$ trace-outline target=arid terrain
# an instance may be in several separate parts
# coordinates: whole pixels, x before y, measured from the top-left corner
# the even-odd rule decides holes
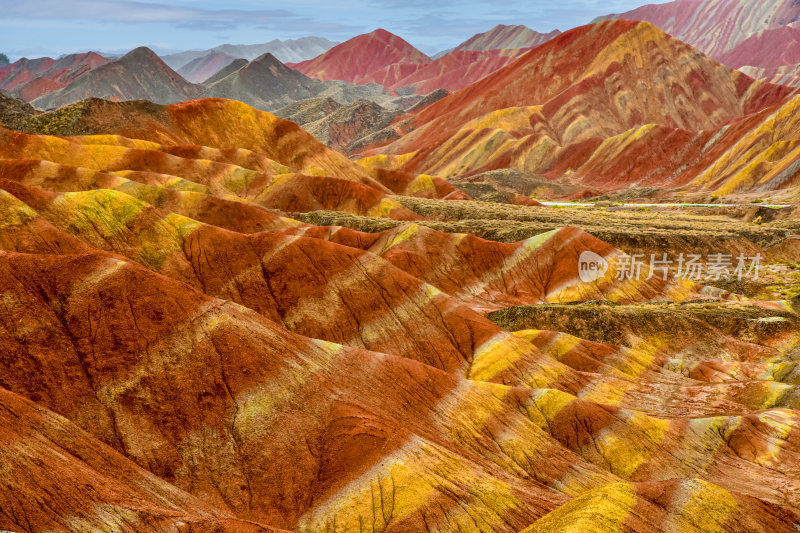
[[[0,530],[15,532],[290,532],[305,533],[796,532],[800,527],[800,126],[798,89],[775,79],[754,79],[738,67],[774,69],[799,60],[782,44],[800,23],[795,2],[774,0],[752,21],[742,10],[743,1],[681,0],[549,34],[502,24],[434,57],[382,29],[340,43],[314,38],[159,55],[144,47],[114,58],[88,54],[12,62],[0,70],[0,470]],[[717,29],[712,42],[697,26],[698,18]],[[773,62],[751,59],[774,49]]]

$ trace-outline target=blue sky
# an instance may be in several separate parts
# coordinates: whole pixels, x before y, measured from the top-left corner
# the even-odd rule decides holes
[[[160,2],[145,0],[0,0],[0,50],[13,59],[23,56],[33,57],[91,50],[120,53],[142,45],[150,46],[159,52],[210,48],[224,43],[249,44],[313,35],[340,41],[382,27],[401,36],[425,52],[432,53],[454,46],[476,33],[485,31],[497,24],[523,24],[539,31],[564,30],[587,23],[598,15],[625,11],[647,3],[663,3],[664,0],[507,0],[501,3],[469,0],[359,0],[355,1],[307,0],[230,0],[225,2],[202,0],[164,0]]]

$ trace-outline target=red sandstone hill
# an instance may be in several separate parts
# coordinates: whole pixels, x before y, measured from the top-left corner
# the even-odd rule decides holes
[[[202,83],[204,82],[235,61],[237,58],[219,51],[213,51],[205,55],[197,58],[180,67],[177,71],[184,79],[193,83]]]
[[[47,57],[32,59],[22,58],[15,62],[6,65],[0,68],[0,83],[5,91],[13,90],[18,85],[23,84],[29,81],[39,73],[51,67],[55,61],[51,58]]]
[[[85,101],[57,112],[33,116],[17,104],[14,118],[19,129],[53,131],[57,136],[0,129],[0,461],[9,475],[0,479],[0,528],[12,530],[223,531],[419,531],[488,530],[504,533],[561,530],[564,523],[607,532],[694,529],[791,531],[800,519],[799,395],[792,363],[799,321],[776,302],[768,327],[753,327],[743,310],[766,304],[715,301],[722,293],[678,279],[618,280],[611,274],[587,284],[578,277],[579,256],[589,250],[616,263],[620,251],[577,228],[561,228],[515,243],[494,242],[410,223],[374,233],[302,224],[280,213],[306,202],[357,214],[398,215],[385,191],[441,190],[442,182],[385,168],[375,173],[326,148],[294,124],[234,101],[208,99],[166,106],[137,102]],[[703,297],[701,312],[693,320],[651,316],[646,304],[609,339],[583,339],[556,329],[586,334],[591,323],[554,322],[555,330],[506,331],[484,315],[488,310],[547,303],[581,311],[586,299],[633,303],[667,299],[690,304]],[[712,303],[731,311],[723,321],[708,318]],[[379,195],[377,209],[360,190]]]
[[[749,0],[675,0],[667,3],[646,5],[624,13],[601,17],[596,20],[621,19],[643,21],[649,22],[675,37],[718,59],[750,37],[762,31],[786,26],[800,21],[800,4],[793,0],[760,0],[756,2]],[[760,59],[769,61],[769,56]]]
[[[0,526],[10,531],[76,530],[163,531],[187,528],[199,532],[278,532],[272,528],[236,519],[233,515],[180,490],[137,465],[68,420],[5,389],[0,387],[0,457],[6,473],[0,483]]]
[[[399,37],[379,28],[368,34],[360,35],[334,47],[316,58],[289,66],[309,76],[323,80],[341,80],[356,84],[378,83],[389,86],[431,61],[427,56]]]
[[[415,153],[404,169],[447,177],[509,167],[544,174],[555,179],[578,172],[574,178],[586,178],[587,183],[605,187],[624,186],[646,177],[654,186],[686,169],[678,167],[697,156],[716,128],[782,102],[793,89],[759,82],[728,68],[647,23],[616,21],[596,24],[569,31],[525,54],[517,61],[466,88],[396,122],[394,128],[403,136],[380,151],[396,154]],[[694,179],[688,172],[670,186],[680,186]]]
[[[544,43],[560,34],[559,29],[546,34],[540,33],[521,25],[504,25],[500,24],[486,32],[477,34],[454,48],[452,52],[465,51],[480,51],[504,49],[508,50],[532,48]]]
[[[394,82],[390,88],[395,90],[406,87],[412,87],[417,94],[427,94],[439,89],[445,89],[452,92],[462,89],[503,67],[513,62],[529,49],[510,50],[464,51],[453,51],[434,61],[417,69],[413,73]]]
[[[787,532],[797,520],[796,473],[800,442],[794,433],[796,394],[791,384],[779,400],[767,393],[774,384],[739,375],[726,381],[722,365],[704,382],[702,370],[689,378],[670,369],[679,350],[694,369],[692,346],[700,341],[736,360],[772,356],[786,339],[782,329],[760,329],[753,343],[735,340],[716,328],[682,331],[653,354],[642,345],[617,346],[545,331],[509,333],[476,312],[522,303],[610,298],[639,302],[663,297],[697,299],[699,287],[657,277],[643,283],[603,279],[588,285],[577,280],[577,256],[586,249],[613,259],[613,248],[575,228],[564,228],[518,243],[503,244],[411,225],[375,234],[294,224],[287,218],[247,230],[232,204],[253,207],[249,197],[260,198],[257,181],[212,160],[260,160],[248,151],[172,145],[106,135],[65,138],[4,133],[0,141],[4,159],[0,189],[0,341],[12,364],[0,363],[0,405],[14,412],[0,437],[16,472],[13,489],[26,494],[51,486],[41,471],[58,471],[60,486],[37,507],[27,503],[0,517],[0,528],[97,527],[112,522],[122,531],[155,531],[174,525],[197,531],[258,531],[262,524],[301,531],[352,530],[372,521],[384,531],[447,530],[455,515],[492,516],[494,531],[551,530],[559,523],[579,523],[599,500],[638,530],[657,531],[665,524],[712,520],[723,531],[725,524]],[[670,501],[696,500],[690,511]],[[113,170],[68,166],[81,161]],[[771,368],[754,366],[748,372],[767,375]]]
[[[720,56],[719,60],[725,64],[734,68],[739,68],[745,66],[752,66],[764,68],[775,68],[787,65],[795,65],[800,63],[800,28],[784,26],[777,28],[764,30],[751,36]]]
[[[49,58],[42,58],[31,60],[24,58],[0,68],[0,89],[5,90],[27,101],[31,101],[39,97],[64,87],[87,72],[109,62],[109,60],[93,52],[67,55],[56,60]]]
[[[202,87],[188,82],[164,63],[156,54],[146,47],[140,47],[130,52],[121,58],[105,64],[82,75],[63,88],[45,95],[33,101],[33,105],[41,109],[58,108],[91,97],[103,98],[116,101],[141,99],[166,104],[199,97],[203,92]]]

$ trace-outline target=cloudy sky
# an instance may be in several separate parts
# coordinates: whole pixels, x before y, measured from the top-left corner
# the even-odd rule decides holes
[[[0,50],[13,59],[23,56],[32,57],[90,50],[121,53],[141,45],[147,45],[159,52],[210,48],[224,43],[249,44],[313,35],[339,41],[382,27],[401,36],[425,52],[432,53],[454,46],[474,34],[484,31],[497,24],[523,24],[540,31],[563,30],[587,23],[598,15],[625,11],[646,3],[662,3],[666,0],[507,0],[500,2],[469,0],[235,0],[221,1],[199,0],[28,0],[0,0]]]

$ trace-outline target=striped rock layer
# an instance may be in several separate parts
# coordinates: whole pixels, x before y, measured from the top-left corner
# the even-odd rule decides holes
[[[92,51],[87,53],[66,55],[58,59],[53,59],[48,57],[33,59],[23,58],[0,68],[0,88],[25,100],[30,101],[66,86],[74,80],[89,71],[109,62],[109,60]]]
[[[667,3],[646,5],[627,12],[598,18],[597,20],[623,19],[649,22],[675,37],[718,59],[752,36],[764,30],[768,30],[796,24],[800,21],[800,5],[791,0],[760,0],[756,3],[749,0],[675,0]],[[753,59],[770,60],[770,57],[762,57]]]
[[[411,223],[378,234],[302,224],[262,206],[274,182],[290,164],[341,169],[343,182],[379,189],[367,167],[347,164],[285,122],[230,102],[211,100],[134,113],[132,106],[106,106],[105,134],[64,137],[0,131],[0,463],[0,529],[15,531],[433,531],[793,531],[800,522],[798,320],[786,302],[739,301],[731,295],[676,278],[616,279],[611,270],[592,282],[580,281],[578,256],[589,250],[617,265],[620,252],[577,228],[562,228],[516,243],[491,242],[468,235],[442,233]],[[617,303],[602,313],[592,306],[597,299]],[[501,314],[508,330],[484,316]],[[359,202],[347,188],[340,201]],[[98,125],[97,114],[80,119]],[[680,314],[660,312],[672,305]]]
[[[5,159],[43,159],[71,166],[101,171],[132,172],[133,179],[145,182],[172,180],[175,188],[185,187],[194,192],[212,191],[217,194],[288,212],[335,210],[370,216],[386,216],[403,220],[420,218],[387,195],[396,194],[426,197],[463,199],[468,197],[443,180],[409,174],[387,175],[361,166],[325,146],[294,123],[232,100],[204,99],[167,106],[138,102],[117,103],[98,100],[88,100],[42,115],[30,116],[20,128],[29,131],[53,131],[57,133],[94,133],[99,134],[80,137],[46,137],[0,129],[4,142],[0,149]]]
[[[540,33],[521,25],[504,25],[500,24],[486,32],[477,34],[454,48],[453,51],[476,51],[508,49],[506,50],[532,48],[544,43],[560,34],[558,29],[546,34]]]
[[[754,78],[767,81],[771,83],[792,86],[800,86],[800,63],[789,65],[777,67],[767,68],[747,66],[741,68],[741,71]]]
[[[356,84],[378,83],[388,87],[417,69],[431,62],[430,58],[399,37],[383,29],[378,29],[368,34],[360,35],[334,47],[314,59],[288,65],[308,76],[324,80],[341,80]]]
[[[387,146],[366,150],[402,157],[399,169],[443,177],[466,176],[496,169],[511,168],[553,179],[567,179],[601,190],[623,189],[631,185],[708,190],[717,194],[756,190],[794,189],[797,184],[794,109],[797,104],[791,88],[757,81],[724,66],[645,22],[611,21],[572,30],[525,54],[516,62],[394,124],[401,137]]]

